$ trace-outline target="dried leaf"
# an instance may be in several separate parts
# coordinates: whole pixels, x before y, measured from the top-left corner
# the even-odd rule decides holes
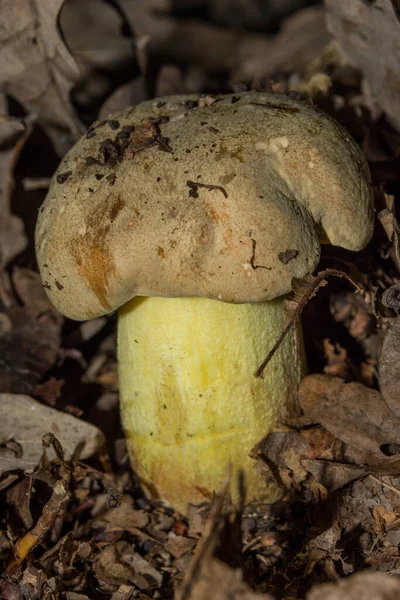
[[[104,442],[102,433],[94,426],[69,414],[58,411],[50,407],[43,405],[29,397],[24,395],[0,394],[0,473],[16,469],[31,470],[38,464],[42,454],[42,436],[48,432],[52,432],[60,441],[64,450],[66,460],[70,459],[76,452],[83,459],[92,456]],[[21,456],[16,455],[16,450],[6,448],[6,443],[11,440],[20,447]]]
[[[196,544],[196,540],[188,538],[182,536],[178,536],[171,531],[168,535],[168,540],[164,547],[174,558],[179,558],[193,549]]]
[[[284,489],[293,491],[298,495],[302,494],[307,501],[318,501],[322,498],[327,498],[327,489],[312,476],[305,466],[308,460],[322,457],[326,459],[332,458],[332,448],[335,441],[333,435],[321,428],[301,431],[281,427],[274,430],[259,444],[258,453],[267,464],[275,481]]]
[[[328,30],[335,36],[344,52],[354,65],[358,67],[369,85],[373,96],[375,96],[395,127],[400,130],[400,121],[398,110],[400,95],[398,84],[400,73],[400,50],[398,46],[398,41],[400,34],[400,24],[396,16],[395,3],[390,0],[379,0],[379,2],[366,2],[362,0],[354,0],[350,2],[337,2],[337,0],[325,0]]]
[[[383,194],[385,202],[387,207],[378,213],[378,218],[382,225],[390,242],[392,241],[394,253],[398,268],[400,268],[400,227],[395,214],[394,196],[386,194]]]
[[[386,533],[391,526],[396,523],[397,519],[396,515],[393,511],[389,510],[383,506],[375,506],[372,510],[372,514],[374,521],[374,525],[373,527],[376,534],[382,533]]]
[[[134,531],[138,528],[145,528],[149,523],[149,516],[144,510],[135,510],[133,507],[133,501],[131,497],[124,495],[121,500],[121,504],[116,508],[109,509],[101,514],[93,520],[92,525],[93,528],[102,528],[116,530],[120,529],[124,531]]]
[[[24,231],[24,227],[20,218],[12,214],[10,209],[13,186],[13,170],[19,155],[30,132],[30,127],[20,120],[2,115],[0,109],[0,222],[0,268],[3,267],[26,247],[27,241]]]
[[[233,569],[224,563],[214,558],[207,564],[207,568],[203,570],[199,578],[192,587],[189,595],[185,596],[185,600],[204,600],[209,598],[215,600],[274,600],[269,594],[260,594],[253,591],[243,580],[243,575],[241,569]]]
[[[400,418],[400,399],[399,395],[400,377],[399,363],[400,359],[400,317],[396,317],[392,322],[384,338],[379,363],[379,379],[380,389],[387,406],[396,417]]]
[[[299,399],[300,405],[304,412],[303,423],[310,422],[320,423],[338,439],[360,450],[365,454],[366,462],[373,456],[383,460],[388,457],[382,452],[382,447],[391,443],[395,444],[400,438],[400,420],[392,415],[379,392],[356,382],[347,383],[342,379],[320,375],[310,375],[303,379],[299,388]]]
[[[140,589],[148,589],[156,583],[160,586],[162,579],[162,575],[146,560],[136,553],[128,542],[124,541],[120,541],[104,548],[96,558],[93,564],[93,569],[97,579],[102,589],[114,591],[115,587],[124,584],[133,583]]]
[[[306,571],[306,574],[310,574],[314,569],[318,562],[328,559],[337,559],[339,554],[336,548],[341,536],[339,524],[335,523],[330,527],[315,537],[306,544],[306,549],[308,557],[308,563]]]
[[[326,583],[315,586],[306,596],[306,600],[359,600],[363,599],[374,600],[397,600],[400,596],[400,579],[381,573],[364,571],[353,575],[345,579],[341,579],[334,583]]]
[[[133,586],[122,584],[116,592],[112,595],[111,600],[130,600],[134,597],[134,593],[135,589]]]
[[[52,140],[57,150],[62,156],[81,132],[81,126],[74,113],[69,100],[69,94],[73,80],[78,76],[78,69],[58,30],[58,15],[65,0],[3,0],[1,9],[2,13],[0,28],[0,61],[2,65],[0,84],[13,96],[22,104],[37,114],[38,119]]]
[[[57,358],[61,342],[61,329],[63,318],[52,305],[47,297],[42,285],[38,274],[24,269],[14,270],[14,285],[22,300],[26,303],[24,307],[18,305],[17,300],[8,294],[6,290],[2,290],[0,280],[0,295],[5,305],[3,311],[0,301],[0,354],[2,358],[0,365],[0,392],[25,393],[30,393],[35,385],[48,369],[52,367]]]

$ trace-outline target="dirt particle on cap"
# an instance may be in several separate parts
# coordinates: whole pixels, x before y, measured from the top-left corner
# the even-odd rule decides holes
[[[286,264],[297,257],[299,253],[299,251],[295,249],[289,249],[284,252],[279,253],[278,256],[279,260],[284,264]]]
[[[116,180],[116,174],[114,173],[112,173],[108,175],[107,174],[106,179],[110,185],[114,185]]]
[[[62,184],[66,182],[68,180],[72,173],[72,171],[67,171],[60,174],[58,174],[56,179],[57,181],[57,183]]]
[[[109,126],[112,130],[115,130],[119,129],[120,125],[119,121],[115,120],[110,120],[107,122]]]

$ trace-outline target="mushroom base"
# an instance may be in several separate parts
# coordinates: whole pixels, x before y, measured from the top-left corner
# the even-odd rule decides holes
[[[279,497],[278,489],[265,483],[248,454],[276,423],[295,410],[295,392],[303,372],[303,355],[299,332],[293,329],[267,367],[262,378],[255,378],[254,373],[281,332],[284,320],[282,299],[256,304],[230,304],[203,298],[135,298],[119,311],[118,346],[122,420],[133,467],[149,496],[163,501],[184,514],[189,504],[198,504],[212,498],[224,481],[229,463],[233,469],[231,493],[235,502],[238,498],[238,471],[244,472],[247,502],[272,502]]]

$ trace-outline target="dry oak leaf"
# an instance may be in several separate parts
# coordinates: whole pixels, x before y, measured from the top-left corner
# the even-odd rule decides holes
[[[0,24],[0,62],[1,66],[0,85],[5,93],[14,97],[24,106],[35,113],[46,132],[52,140],[58,154],[63,155],[82,132],[81,125],[74,113],[69,100],[69,93],[73,84],[79,73],[76,63],[66,47],[58,30],[58,19],[64,0],[0,0],[1,19]]]
[[[19,217],[11,214],[10,206],[13,187],[13,169],[31,129],[24,123],[18,119],[6,116],[0,114],[0,267],[4,267],[11,260],[25,248],[27,241],[24,231],[23,223]]]
[[[202,573],[191,589],[189,594],[185,596],[185,600],[203,600],[209,598],[215,600],[274,600],[272,596],[268,594],[262,594],[254,592],[243,580],[243,574],[241,569],[233,569],[218,559],[214,558],[207,562],[207,568],[202,570]]]
[[[400,578],[377,572],[363,571],[344,579],[341,579],[334,583],[326,583],[315,586],[311,590],[306,596],[306,600],[359,600],[363,599],[374,600],[398,600],[400,597]]]
[[[52,432],[62,444],[66,460],[71,459],[76,453],[80,459],[85,459],[93,455],[104,442],[103,434],[94,426],[69,414],[58,411],[50,407],[41,404],[28,396],[9,394],[0,394],[0,474],[13,470],[33,470],[39,462],[43,452],[42,437],[45,433]]]
[[[353,64],[358,67],[368,83],[373,96],[377,98],[395,128],[400,129],[400,119],[398,109],[400,98],[400,89],[398,83],[400,72],[400,49],[398,43],[400,32],[400,26],[399,9],[397,0],[376,0],[372,2],[367,2],[363,0],[353,0],[349,2],[333,0],[325,0],[327,28],[339,42],[341,48]]]
[[[379,377],[380,389],[387,406],[396,417],[400,417],[400,398],[399,394],[400,374],[399,368],[400,354],[400,317],[396,317],[392,322],[385,336],[382,347],[379,363]]]
[[[397,443],[400,438],[400,421],[389,410],[382,396],[378,391],[355,382],[347,383],[340,378],[323,375],[311,375],[304,378],[299,387],[299,403],[305,415],[300,419],[301,424],[312,423],[319,423],[339,440],[365,453],[365,457],[373,456],[383,460],[388,457],[382,450],[383,446]]]
[[[15,292],[24,306],[19,305],[16,298],[12,295],[10,282],[4,273],[0,280],[0,355],[2,359],[0,363],[0,392],[29,394],[47,370],[52,367],[58,356],[61,340],[61,330],[63,319],[50,302],[43,287],[39,274],[27,269],[15,268],[12,275],[12,280]]]

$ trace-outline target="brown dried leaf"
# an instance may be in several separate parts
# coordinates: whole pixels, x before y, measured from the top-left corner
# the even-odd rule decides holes
[[[1,114],[1,105],[0,108],[0,224],[0,268],[3,267],[26,247],[27,241],[24,231],[24,227],[20,218],[11,214],[10,206],[13,187],[13,170],[19,155],[30,132],[30,127],[21,121]]]
[[[149,523],[149,515],[143,510],[135,510],[133,507],[133,499],[127,495],[122,496],[120,505],[115,508],[109,509],[105,512],[101,514],[92,521],[92,527],[97,529],[102,528],[114,530],[134,531],[138,528],[145,528]]]
[[[324,347],[324,353],[328,364],[324,367],[324,371],[327,375],[340,377],[344,378],[348,376],[349,368],[347,350],[338,344],[332,344],[329,339],[324,339],[323,343]]]
[[[133,586],[122,584],[116,592],[112,595],[111,600],[130,600],[134,597],[133,594],[135,590]]]
[[[0,314],[0,354],[2,358],[0,365],[0,392],[11,393],[30,393],[35,385],[49,368],[52,367],[57,358],[61,341],[61,329],[63,318],[51,304],[45,293],[38,274],[24,269],[14,271],[14,280],[17,291],[21,291],[21,297],[27,304],[23,307],[18,305],[16,299],[12,297],[6,288],[8,281],[3,276],[4,288],[0,280]]]
[[[197,542],[193,539],[187,538],[182,536],[178,536],[172,532],[169,532],[168,537],[168,541],[164,546],[165,550],[169,552],[175,558],[179,558],[193,549]]]
[[[352,481],[361,477],[365,474],[365,467],[356,465],[339,462],[323,460],[316,460],[302,459],[301,463],[304,468],[315,477],[318,482],[331,492],[344,487],[346,485]]]
[[[37,465],[42,455],[42,436],[48,432],[52,432],[61,442],[67,460],[78,452],[79,457],[83,459],[90,457],[97,451],[104,442],[103,435],[100,430],[86,422],[66,413],[61,412],[44,405],[25,395],[0,394],[0,473],[16,469],[31,470]],[[6,444],[10,439],[21,448],[22,455],[18,456],[12,449],[7,449]]]
[[[386,533],[391,526],[396,522],[397,518],[396,514],[393,511],[389,510],[383,506],[375,506],[372,510],[372,515],[374,520],[374,524],[373,529],[376,534],[382,533]]]
[[[68,99],[73,80],[78,74],[76,63],[70,54],[58,30],[58,17],[64,0],[33,0],[2,0],[2,16],[0,26],[0,61],[2,65],[0,84],[9,94],[38,115],[38,119],[52,140],[57,150],[62,156],[81,132],[81,126]]]
[[[336,549],[337,544],[340,540],[341,534],[339,524],[335,523],[330,527],[315,537],[306,544],[306,552],[308,556],[308,563],[306,571],[306,574],[310,574],[314,569],[317,563],[323,560],[337,558],[338,553]]]
[[[259,444],[258,453],[267,464],[276,482],[286,490],[294,490],[297,494],[301,492],[307,499],[317,501],[327,496],[327,489],[312,476],[305,466],[308,460],[322,457],[328,460],[332,457],[334,438],[331,434],[322,428],[316,428],[299,432],[292,429],[282,427],[273,431]]]
[[[397,600],[400,596],[400,579],[384,574],[376,572],[364,571],[344,579],[340,579],[334,583],[326,583],[314,586],[310,592],[306,595],[306,600],[359,600],[363,599],[374,600]]]
[[[102,590],[106,591],[115,591],[115,587],[124,584],[132,583],[141,589],[150,589],[156,582],[159,586],[162,581],[162,575],[152,565],[133,550],[132,545],[125,541],[120,541],[103,549],[93,562],[93,570]]]
[[[400,356],[400,317],[396,317],[392,322],[384,338],[379,363],[379,382],[382,395],[387,406],[396,417],[400,418],[400,400],[399,396],[400,374],[399,366]]]
[[[200,576],[191,589],[189,595],[185,596],[185,600],[204,600],[209,598],[215,600],[273,600],[273,597],[268,594],[260,594],[253,591],[243,580],[243,575],[241,569],[233,569],[224,563],[214,558],[207,563],[207,568],[203,570]],[[178,594],[177,598],[181,598]]]
[[[387,207],[379,212],[378,217],[385,231],[388,238],[392,243],[395,257],[397,262],[397,266],[400,267],[400,227],[395,214],[395,209],[394,196],[386,194],[383,194],[385,202]]]
[[[303,379],[299,388],[299,399],[300,405],[304,412],[303,423],[320,423],[338,439],[364,452],[367,464],[369,459],[376,457],[382,460],[388,457],[382,452],[382,446],[391,443],[395,444],[400,438],[400,420],[392,415],[379,392],[356,382],[347,383],[341,379],[324,375],[310,375]]]

